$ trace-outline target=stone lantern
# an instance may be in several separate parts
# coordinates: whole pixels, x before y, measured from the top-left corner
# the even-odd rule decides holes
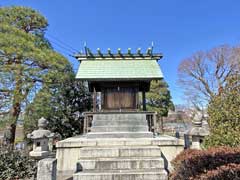
[[[205,117],[201,114],[203,113],[197,112],[199,113],[196,113],[192,122],[192,127],[190,131],[189,130],[188,135],[192,137],[192,143],[190,147],[192,149],[201,149],[201,143],[202,143],[205,136],[209,135],[209,133],[208,129],[205,129],[207,128],[202,126],[202,122],[204,118]]]
[[[45,118],[44,119],[43,117],[38,120],[38,130],[35,130],[31,133],[27,135],[27,138],[31,139],[33,142],[33,150],[28,154],[32,157],[36,159],[41,159],[46,158],[49,154],[50,153],[49,148],[49,138],[50,138],[54,137],[54,133],[51,133],[51,131],[47,130],[46,129],[48,122]]]

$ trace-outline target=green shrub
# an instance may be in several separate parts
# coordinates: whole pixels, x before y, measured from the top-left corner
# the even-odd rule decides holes
[[[240,107],[240,80],[239,82],[240,77],[239,74],[228,79],[227,84],[220,94],[216,95],[211,101],[208,107],[208,114],[209,116],[208,121],[210,129],[210,135],[204,139],[204,146],[208,148],[208,147],[221,146],[227,146],[236,147],[240,145]]]
[[[36,162],[29,158],[29,157],[18,151],[13,151],[3,150],[4,149],[0,150],[0,179],[6,180],[17,179],[28,179],[32,178],[36,175],[37,165],[36,167]]]
[[[217,148],[211,148],[207,150],[187,150],[179,154],[172,162],[174,168],[174,172],[170,176],[170,180],[184,180],[188,179],[197,180],[204,178],[212,177],[212,179],[220,180],[224,179],[223,177],[231,174],[231,172],[228,173],[226,172],[229,167],[235,166],[236,172],[232,172],[232,174],[237,176],[239,168],[238,166],[240,163],[240,148],[219,147]],[[215,173],[217,177],[213,177]]]

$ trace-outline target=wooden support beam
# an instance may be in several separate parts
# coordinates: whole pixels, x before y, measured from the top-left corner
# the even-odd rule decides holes
[[[157,122],[157,113],[156,112],[152,115],[153,117],[153,123],[154,129],[154,133],[159,133],[159,130]]]
[[[86,134],[87,133],[88,125],[88,116],[86,115],[84,115],[84,122],[83,133]]]
[[[146,99],[145,90],[143,90],[142,93],[142,99],[143,107],[143,111],[146,111]]]
[[[136,108],[139,109],[140,108],[139,101],[139,94],[137,90],[136,95]]]
[[[93,92],[93,112],[96,112],[96,91],[95,87],[93,87],[94,91]]]

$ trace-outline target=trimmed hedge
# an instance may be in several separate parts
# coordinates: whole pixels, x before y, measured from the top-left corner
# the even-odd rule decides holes
[[[204,180],[240,180],[240,164],[235,164],[231,163],[226,165],[221,166],[214,170],[211,170],[206,173],[204,173],[196,177],[195,179]]]
[[[240,163],[240,148],[220,147],[216,148],[211,148],[207,150],[187,150],[179,154],[172,162],[172,163],[174,167],[174,172],[170,175],[170,179],[173,180],[184,180],[189,179],[196,180],[200,178],[200,177],[204,177],[206,179],[208,173],[218,174],[222,174],[223,175],[227,174],[226,171],[227,167],[230,167],[234,165],[237,168]],[[225,179],[222,177],[220,178],[216,178],[219,179]],[[225,173],[220,173],[220,172],[224,172]]]

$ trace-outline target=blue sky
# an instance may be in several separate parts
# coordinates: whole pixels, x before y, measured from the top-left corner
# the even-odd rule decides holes
[[[177,68],[181,60],[200,50],[206,50],[224,44],[234,45],[239,44],[240,38],[240,0],[201,0],[197,1],[191,0],[114,0],[26,0],[0,0],[0,6],[19,5],[31,7],[39,11],[48,19],[49,25],[47,32],[48,37],[53,44],[56,50],[64,54],[74,65],[75,70],[78,65],[76,60],[68,55],[78,50],[82,50],[85,40],[88,47],[95,51],[99,46],[105,52],[109,47],[114,51],[120,47],[124,52],[129,47],[135,50],[140,47],[144,50],[154,42],[154,52],[160,52],[164,54],[164,58],[159,62],[167,82],[169,84],[174,103],[179,104],[184,103],[184,99],[182,91],[177,82]],[[59,46],[61,41],[73,48],[63,47]]]

